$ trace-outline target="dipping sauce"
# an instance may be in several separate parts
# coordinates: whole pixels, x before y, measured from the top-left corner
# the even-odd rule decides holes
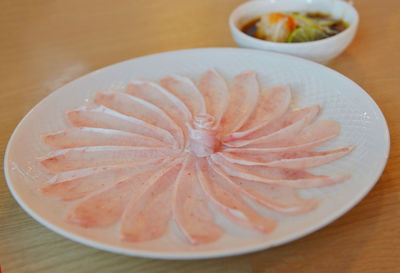
[[[270,13],[254,19],[243,26],[241,29],[244,33],[258,39],[275,42],[285,42],[289,43],[306,42],[319,40],[333,36],[343,31],[350,25],[341,19],[332,18],[331,14],[326,14],[319,12],[313,12],[301,13],[297,12],[287,13],[277,13]]]

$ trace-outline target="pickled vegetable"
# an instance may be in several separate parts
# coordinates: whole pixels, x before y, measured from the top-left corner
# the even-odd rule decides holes
[[[249,22],[249,23],[242,27],[243,32],[253,37],[264,40],[274,42],[285,42],[289,43],[306,42],[314,41],[324,39],[338,34],[348,28],[349,24],[341,19],[334,19],[331,15],[317,12],[298,13],[300,12],[285,13],[275,12],[273,13],[266,14]]]

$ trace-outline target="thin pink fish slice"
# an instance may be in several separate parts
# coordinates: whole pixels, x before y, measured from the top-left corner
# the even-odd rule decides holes
[[[68,208],[66,216],[68,221],[83,227],[106,227],[115,224],[121,217],[129,201],[140,192],[140,190],[147,182],[154,173],[155,170],[153,169],[129,178],[118,182],[111,186],[101,191],[88,196],[80,200],[75,204]]]
[[[275,168],[263,166],[247,166],[231,163],[221,157],[216,155],[211,156],[212,161],[220,167],[227,175],[244,179],[256,182],[260,182],[276,186],[282,186],[301,189],[303,188],[318,187],[323,187],[340,183],[348,179],[349,175],[334,175],[330,176],[314,175],[306,171]]]
[[[305,169],[317,167],[334,161],[350,153],[353,149],[353,147],[347,147],[339,149],[321,152],[304,151],[292,152],[281,152],[261,154],[253,154],[244,152],[226,153],[228,152],[217,154],[229,162],[244,165],[248,165],[255,166],[253,165],[293,169]]]
[[[283,214],[294,215],[306,213],[314,209],[318,205],[318,201],[314,198],[310,199],[304,199],[299,196],[296,189],[288,188],[290,187],[274,186],[250,181],[236,177],[230,177],[216,165],[213,165],[214,170],[219,174],[238,191],[257,203],[268,208]]]
[[[213,169],[209,167],[206,159],[202,158],[197,161],[198,177],[203,189],[206,193],[208,198],[220,212],[233,222],[244,227],[254,229],[266,234],[272,232],[276,226],[276,222],[272,219],[265,218],[260,215],[245,202],[236,191],[223,177],[216,173]]]
[[[303,130],[306,125],[306,119],[302,119],[298,121],[272,133],[258,138],[252,139],[239,139],[235,141],[229,142],[224,143],[225,146],[232,147],[256,147],[260,146],[265,147],[273,147],[277,145],[284,145],[292,140]]]
[[[184,103],[191,113],[193,117],[197,115],[206,113],[206,108],[204,100],[202,95],[196,86],[189,78],[179,75],[172,75],[165,78],[160,81],[161,86],[162,86],[174,95]]]
[[[117,182],[128,178],[132,176],[145,171],[151,168],[154,168],[160,164],[162,160],[151,160],[153,161],[142,162],[138,162],[131,164],[127,164],[112,166],[106,166],[75,170],[56,174],[46,183],[41,186],[41,190],[44,195],[55,197],[64,201],[68,201],[81,198],[91,193],[105,188]]]
[[[196,159],[192,157],[188,157],[184,163],[184,165],[179,174],[176,183],[173,199],[173,217],[178,227],[189,243],[195,245],[209,243],[217,240],[222,234],[222,230],[214,223],[212,214],[207,205],[208,200],[206,199],[198,180],[196,166]]]
[[[334,121],[326,120],[315,122],[315,123],[307,127],[292,141],[281,146],[277,143],[277,145],[264,147],[263,145],[252,145],[248,147],[234,148],[228,148],[223,150],[226,152],[236,152],[240,151],[248,153],[261,154],[271,152],[284,152],[303,151],[308,150],[318,145],[328,141],[340,134],[340,127],[338,123]]]
[[[306,126],[306,119],[302,119],[294,123],[283,128],[282,129],[267,136],[258,138],[259,139],[254,139],[247,144],[246,147],[273,147],[280,146],[278,147],[284,146],[288,144],[296,138],[299,134]]]
[[[169,165],[165,167],[150,178],[150,179],[135,198],[131,199],[125,210],[121,220],[120,235],[123,240],[133,242],[138,242],[152,240],[160,237],[166,232],[171,213],[171,208],[173,185],[182,166],[182,159],[177,159]]]
[[[107,107],[123,114],[129,116],[142,120],[150,124],[163,129],[171,133],[175,138],[180,147],[183,147],[184,139],[182,130],[165,112],[158,107],[142,99],[130,95],[126,93],[105,91],[97,91],[93,102],[99,105],[103,105]]]
[[[141,135],[118,130],[99,128],[79,127],[77,128],[69,128],[52,134],[42,135],[41,137],[44,144],[49,147],[55,149],[61,149],[94,146],[130,146],[153,147],[165,148],[169,145],[156,139]]]
[[[207,111],[208,114],[215,117],[215,126],[217,129],[224,114],[228,106],[228,88],[224,79],[214,70],[209,70],[202,74],[197,85],[204,99]]]
[[[112,129],[120,130],[155,138],[166,143],[175,144],[175,139],[169,132],[165,130],[133,117],[127,116],[118,112],[101,105],[102,106],[83,106],[77,109],[67,112],[67,121],[74,127],[88,127]]]
[[[223,139],[224,145],[231,147],[240,147],[259,142],[261,143],[270,141],[271,138],[275,138],[285,134],[293,135],[298,133],[299,130],[308,125],[316,118],[320,111],[320,107],[317,105],[313,105],[313,106],[301,109],[295,110],[286,114],[280,119],[274,120],[262,126],[258,129],[254,131],[237,132],[237,133],[226,135]]]
[[[330,120],[322,120],[317,122],[316,122],[305,129],[293,142],[293,146],[297,145],[301,145],[310,143],[314,143],[319,144],[323,142],[327,141],[339,135],[340,133],[340,126],[338,122]]]
[[[136,80],[127,85],[125,92],[131,95],[142,99],[149,102],[163,110],[168,115],[184,130],[185,136],[187,135],[185,130],[186,126],[186,123],[191,121],[192,117],[191,113],[184,103],[179,99],[164,88],[157,84],[152,82]]]
[[[47,155],[38,159],[43,166],[50,171],[55,172],[62,172],[79,169],[109,165],[125,164],[133,162],[151,160],[151,159],[164,157],[172,152],[170,149],[162,148],[135,147],[113,146],[95,146],[93,147],[70,148],[68,149],[58,150],[51,152]]]
[[[245,124],[241,127],[239,131],[232,134],[232,137],[237,138],[248,134],[257,130],[275,120],[276,120],[286,113],[287,110],[291,101],[291,92],[289,87],[283,86],[271,87],[273,88],[264,89],[260,94],[257,106],[254,111]]]
[[[241,128],[248,119],[253,112],[257,104],[259,96],[259,85],[254,71],[246,71],[236,76],[233,80],[233,83],[229,95],[229,104],[227,109],[221,120],[221,132],[222,136],[236,131]]]

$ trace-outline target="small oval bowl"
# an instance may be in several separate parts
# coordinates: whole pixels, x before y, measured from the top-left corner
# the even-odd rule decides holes
[[[234,40],[241,47],[251,48],[272,51],[296,56],[300,57],[324,64],[336,57],[344,51],[353,39],[356,33],[359,21],[359,15],[355,8],[351,5],[344,1],[336,0],[257,0],[247,2],[237,7],[231,14],[229,20],[230,29]],[[283,43],[266,41],[252,37],[242,32],[241,28],[250,21],[267,13],[274,12],[321,12],[331,14],[333,18],[341,19],[350,24],[348,28],[342,32],[334,36],[316,41],[300,43]]]

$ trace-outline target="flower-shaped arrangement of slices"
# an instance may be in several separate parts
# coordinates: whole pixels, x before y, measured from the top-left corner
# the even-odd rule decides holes
[[[331,176],[315,175],[305,170],[331,162],[349,153],[353,148],[349,147],[328,151],[312,151],[314,147],[339,135],[340,129],[338,122],[327,120],[315,121],[320,110],[318,105],[296,110],[290,110],[291,92],[288,87],[282,86],[265,89],[260,88],[255,71],[245,71],[234,78],[230,88],[216,71],[210,70],[201,75],[196,85],[188,77],[173,75],[162,79],[159,84],[148,81],[134,81],[127,85],[125,92],[99,91],[95,94],[94,103],[66,112],[66,118],[71,127],[62,131],[42,136],[43,143],[55,150],[39,159],[42,165],[55,175],[40,187],[44,195],[55,197],[63,201],[72,201],[66,212],[66,221],[87,228],[98,228],[117,225],[122,240],[137,242],[160,238],[166,231],[170,220],[174,221],[189,244],[201,244],[217,241],[224,232],[215,222],[211,207],[228,218],[232,223],[268,234],[276,228],[276,220],[262,217],[243,197],[250,199],[268,209],[284,214],[294,215],[308,212],[317,206],[317,199],[304,199],[299,196],[298,189],[327,186],[345,181],[349,175],[337,174]]]

